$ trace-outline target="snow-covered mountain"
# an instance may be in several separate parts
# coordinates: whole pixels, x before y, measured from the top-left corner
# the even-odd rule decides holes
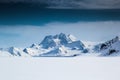
[[[79,40],[76,39],[73,35],[69,34],[70,35],[66,35],[63,33],[58,34],[53,36],[52,35],[46,36],[40,44],[34,44],[29,47],[24,49],[23,51],[32,56],[74,56],[82,54],[80,53],[85,53],[86,48],[83,43]]]
[[[71,34],[67,35],[63,33],[59,33],[61,34],[53,35],[49,35],[44,38],[41,43],[37,44],[33,44],[29,47],[25,48],[17,48],[13,47],[7,48],[1,48],[0,51],[0,56],[20,56],[29,57],[27,56],[36,57],[65,57],[82,56],[92,56],[90,55],[95,56],[120,56],[120,38],[117,36],[111,40],[107,41],[103,43],[95,44],[85,43],[84,41],[84,43],[79,40],[78,40],[72,35]]]
[[[95,46],[94,50],[99,53],[100,53],[100,56],[120,56],[120,38],[117,36],[111,40],[104,42],[106,43],[101,43]]]
[[[4,48],[6,49],[2,48],[0,50],[0,56],[4,56],[2,57],[9,56],[21,56],[28,57],[29,55],[24,52],[23,53],[23,49],[12,47],[8,48]]]

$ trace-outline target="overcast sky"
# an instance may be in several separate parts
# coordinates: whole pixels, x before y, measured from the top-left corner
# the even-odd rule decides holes
[[[0,2],[11,2],[9,1],[18,2],[38,2],[36,3],[40,2],[49,4],[49,7],[56,8],[111,8],[109,9],[114,8],[120,8],[120,0],[0,0]]]

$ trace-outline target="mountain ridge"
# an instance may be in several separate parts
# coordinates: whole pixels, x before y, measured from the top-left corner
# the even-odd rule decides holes
[[[120,40],[119,36],[117,36],[114,38],[103,43],[95,44],[97,45],[93,45],[87,44],[90,46],[88,46],[79,40],[75,39],[77,38],[70,34],[67,35],[63,33],[59,33],[61,34],[51,35],[49,35],[44,38],[39,44],[33,44],[29,47],[23,48],[24,49],[14,47],[6,48],[1,48],[0,51],[0,56],[5,56],[3,55],[12,56],[20,56],[24,57],[28,56],[35,57],[66,57],[83,56],[89,55],[106,56],[120,56]]]

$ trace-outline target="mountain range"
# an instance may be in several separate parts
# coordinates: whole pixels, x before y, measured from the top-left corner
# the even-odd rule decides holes
[[[71,34],[67,35],[63,33],[59,33],[61,34],[51,35],[49,35],[44,38],[41,43],[37,44],[33,44],[29,47],[23,48],[9,47],[11,48],[0,48],[0,56],[14,56],[31,57],[66,57],[83,56],[100,56],[98,57],[107,56],[120,56],[120,40],[118,36],[117,36],[114,38],[105,42],[96,44],[90,44],[88,43],[86,44],[81,41],[76,39],[77,38],[72,35]]]

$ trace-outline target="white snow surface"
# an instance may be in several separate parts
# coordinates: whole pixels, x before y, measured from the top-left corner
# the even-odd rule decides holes
[[[9,58],[5,57],[6,58],[0,58],[0,80],[120,80],[120,75],[119,77],[120,71],[120,58],[118,57],[111,57],[113,58],[105,57],[82,57],[78,56],[80,57],[60,58],[56,57],[52,58],[48,57],[34,58],[28,58],[18,57],[12,58],[14,57]]]

